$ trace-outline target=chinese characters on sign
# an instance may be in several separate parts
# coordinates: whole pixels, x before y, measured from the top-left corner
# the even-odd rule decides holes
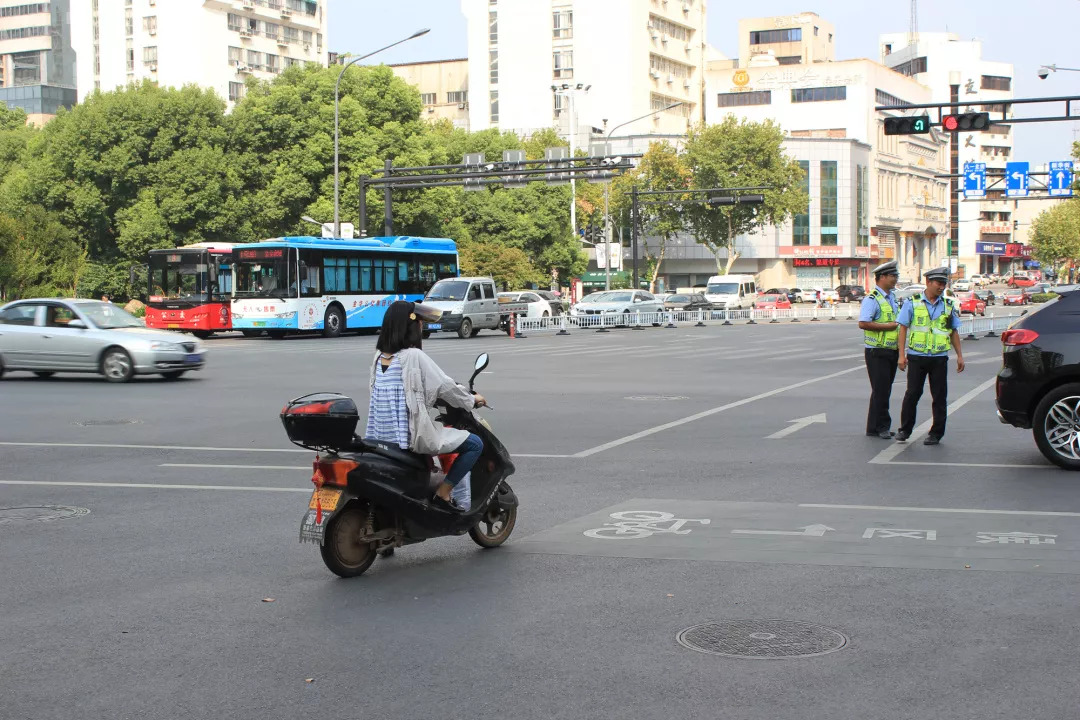
[[[850,266],[855,266],[859,264],[857,260],[853,259],[839,258],[794,258],[792,261],[793,267],[827,267]]]

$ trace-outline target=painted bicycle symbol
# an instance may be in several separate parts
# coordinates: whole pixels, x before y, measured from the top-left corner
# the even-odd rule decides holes
[[[619,522],[605,523],[603,527],[583,531],[585,536],[597,539],[635,539],[644,538],[657,534],[668,534],[685,535],[690,533],[691,529],[680,529],[687,523],[698,523],[705,525],[710,523],[710,519],[686,519],[676,518],[673,514],[661,511],[634,510],[611,513],[610,518]]]

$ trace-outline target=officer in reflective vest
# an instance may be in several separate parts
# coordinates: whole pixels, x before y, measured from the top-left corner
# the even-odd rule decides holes
[[[891,392],[898,365],[898,309],[893,289],[897,282],[899,274],[895,260],[874,267],[875,289],[862,301],[858,327],[864,331],[864,355],[871,388],[866,430],[867,437],[879,437],[887,440],[893,437],[889,408]]]
[[[903,371],[910,365],[901,416],[901,425],[896,437],[897,441],[907,441],[915,426],[917,405],[921,397],[925,381],[928,376],[932,398],[933,423],[924,445],[937,445],[944,435],[947,415],[947,375],[949,350],[955,350],[957,358],[957,371],[963,372],[965,367],[958,330],[960,321],[955,303],[943,295],[949,279],[949,267],[939,267],[925,273],[926,291],[921,295],[915,295],[901,310],[899,316],[899,369]]]

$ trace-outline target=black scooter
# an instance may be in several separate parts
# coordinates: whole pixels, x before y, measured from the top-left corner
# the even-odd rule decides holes
[[[385,443],[363,439],[354,435],[359,416],[354,401],[338,393],[318,393],[291,400],[280,415],[291,442],[319,452],[313,464],[314,490],[300,528],[300,542],[319,543],[325,566],[341,577],[357,577],[368,569],[378,554],[389,555],[395,548],[440,536],[467,534],[483,548],[497,547],[508,539],[516,523],[518,499],[506,480],[516,470],[510,456],[485,420],[472,411],[459,409],[440,402],[438,422],[478,435],[484,442],[484,450],[471,472],[471,508],[463,513],[433,505],[431,495],[444,476],[433,471],[433,459]],[[477,375],[488,366],[488,354],[478,356],[468,385],[471,392]]]

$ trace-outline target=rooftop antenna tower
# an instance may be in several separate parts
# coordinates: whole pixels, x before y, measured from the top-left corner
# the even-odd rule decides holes
[[[908,39],[908,46],[911,47],[918,43],[919,37],[917,15],[917,0],[911,0],[911,6]]]

